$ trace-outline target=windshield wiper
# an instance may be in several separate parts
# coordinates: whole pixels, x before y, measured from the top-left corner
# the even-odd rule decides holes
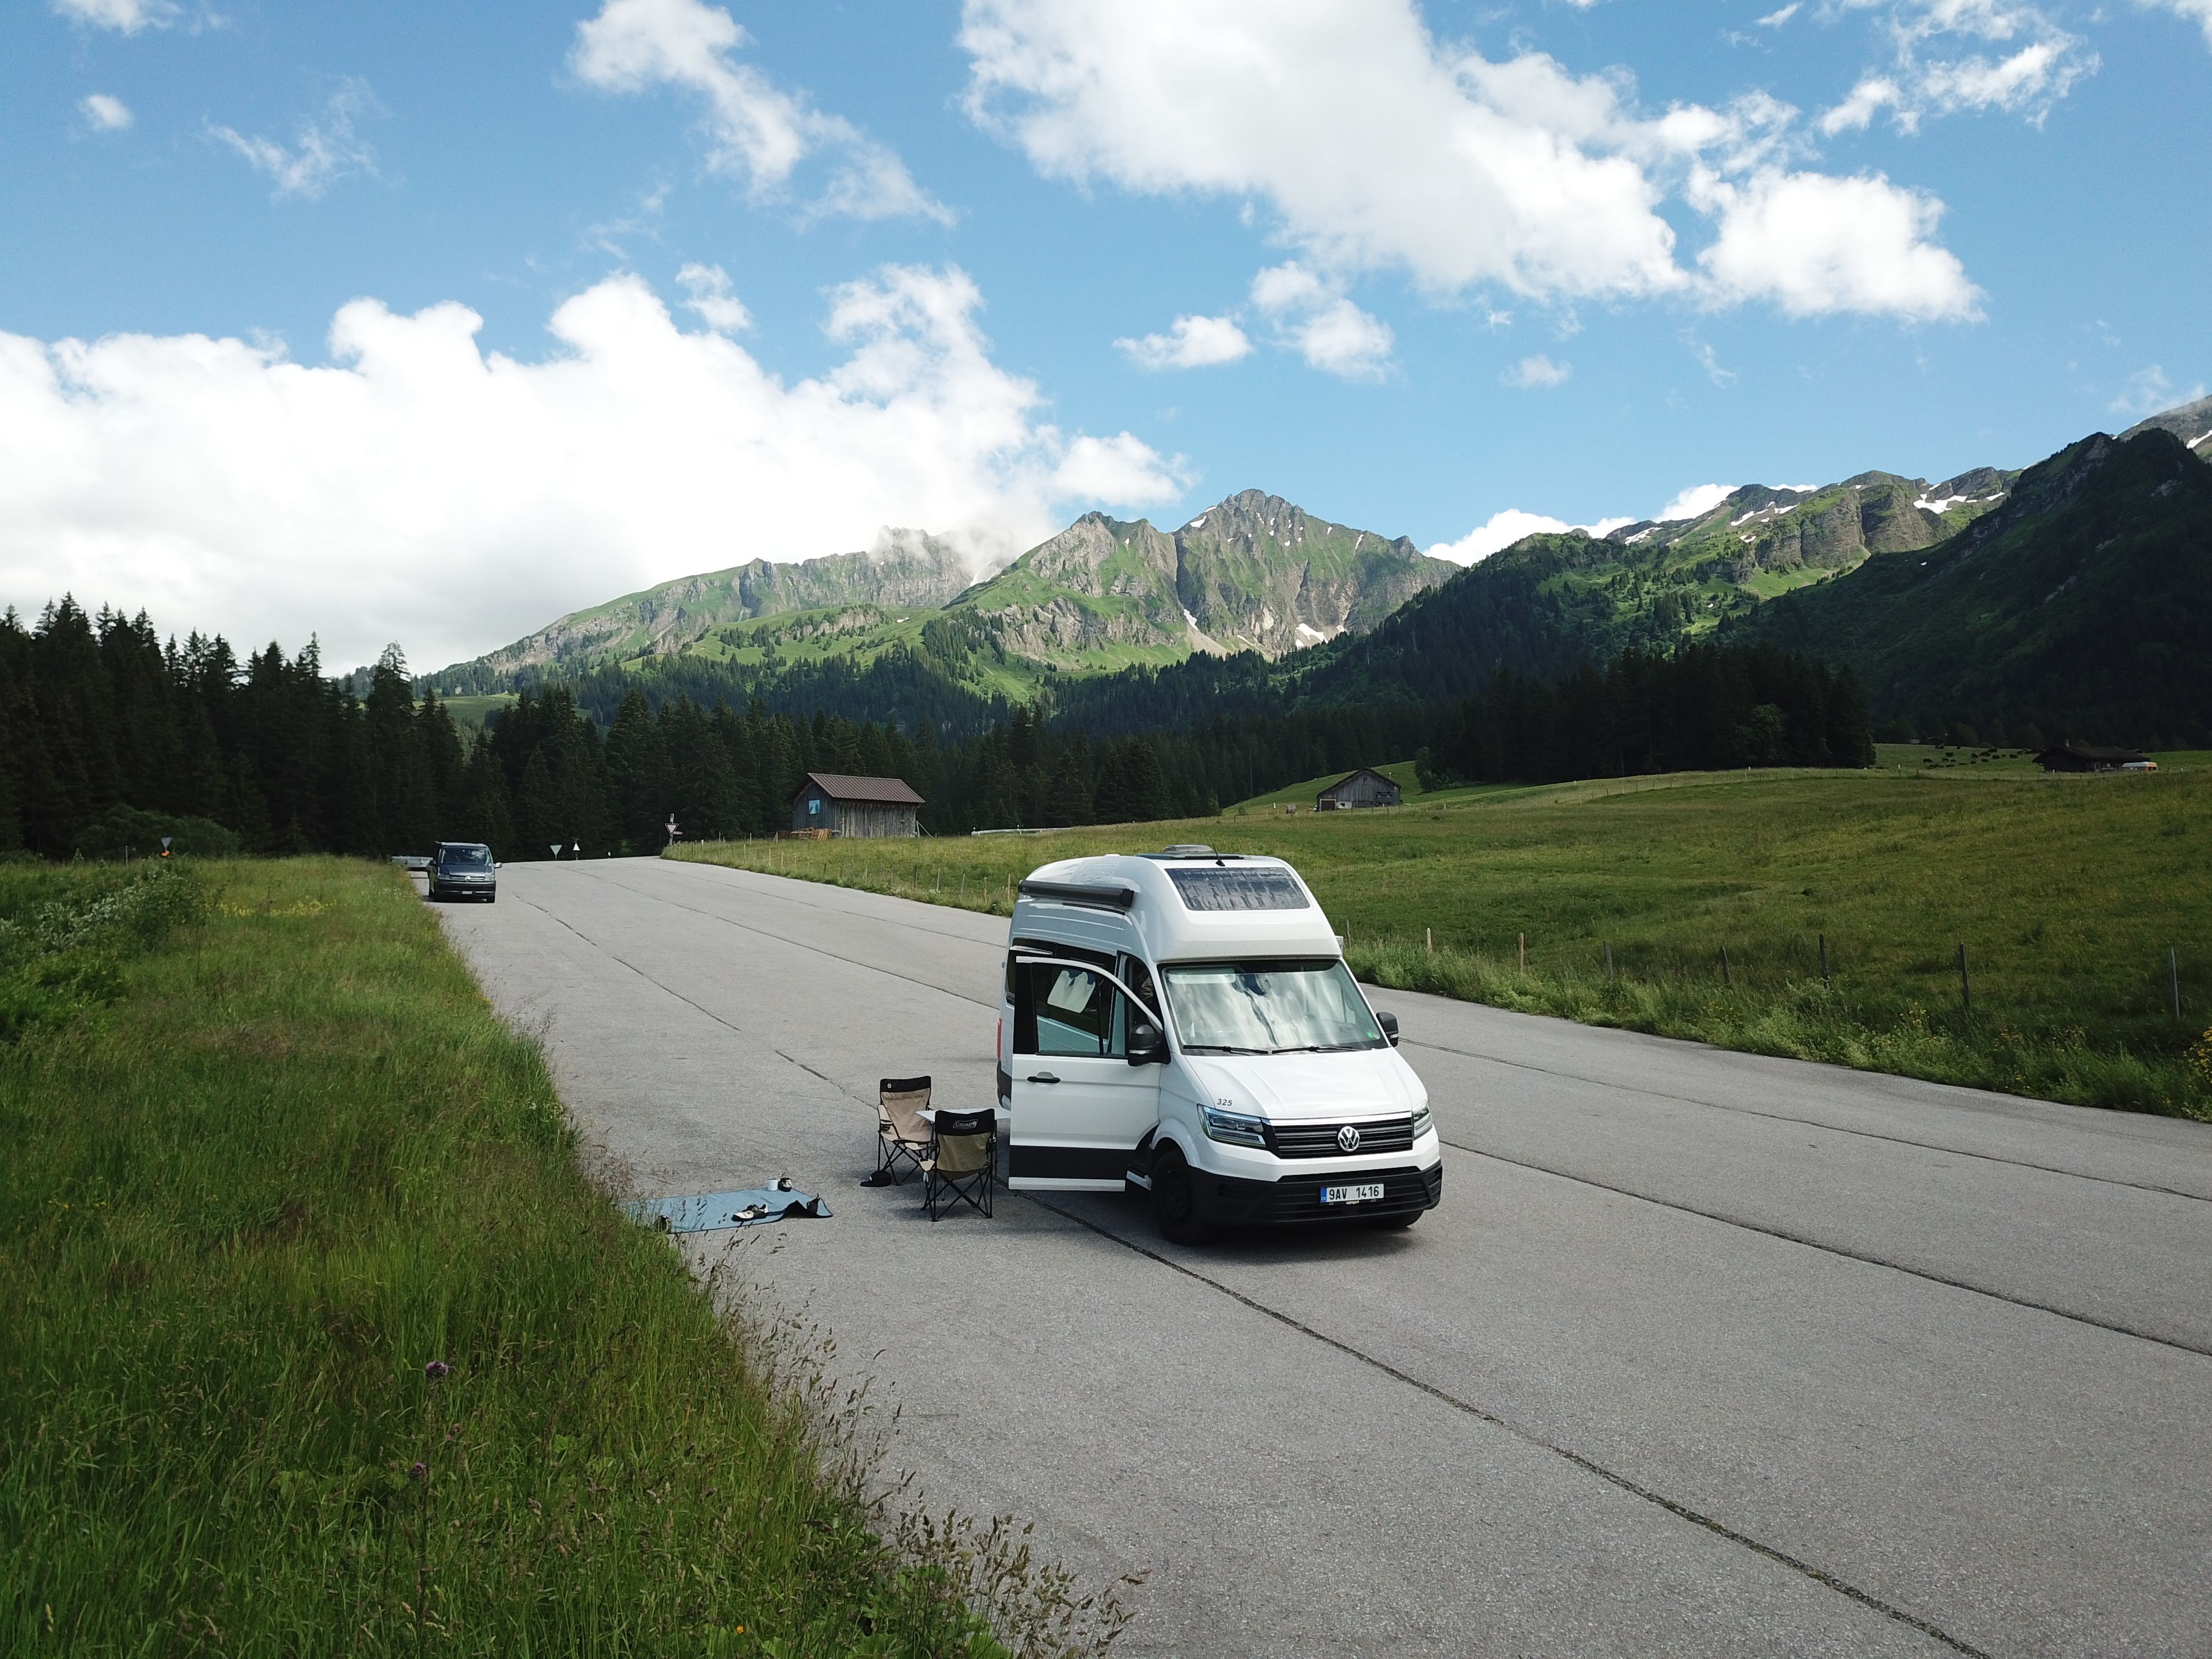
[[[1238,1055],[1264,1055],[1280,1051],[1222,1045],[1194,1044],[1186,1042],[1182,1046],[1184,1053]]]

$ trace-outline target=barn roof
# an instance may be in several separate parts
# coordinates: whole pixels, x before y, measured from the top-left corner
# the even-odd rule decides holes
[[[920,806],[924,799],[902,781],[893,778],[871,777],[811,772],[805,775],[806,782],[799,793],[804,794],[808,785],[818,787],[828,798],[843,802]]]
[[[2048,747],[2039,752],[2037,758],[2043,761],[2046,757],[2063,757],[2100,765],[2119,765],[2142,763],[2148,758],[2144,753],[2128,749],[2069,742]]]
[[[1396,781],[1380,771],[1371,768],[1361,767],[1320,791],[1320,794],[1328,794],[1364,776],[1370,776],[1393,788],[1398,787]]]

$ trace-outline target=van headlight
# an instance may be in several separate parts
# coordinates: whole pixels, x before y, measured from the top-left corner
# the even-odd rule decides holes
[[[1412,1132],[1413,1139],[1417,1140],[1434,1129],[1434,1119],[1429,1104],[1425,1101],[1414,1110],[1412,1118]]]
[[[1256,1117],[1223,1110],[1209,1106],[1200,1109],[1203,1130],[1208,1137],[1224,1143],[1267,1149],[1266,1121]]]

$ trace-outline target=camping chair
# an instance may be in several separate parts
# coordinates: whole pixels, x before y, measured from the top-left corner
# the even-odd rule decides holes
[[[936,1146],[934,1155],[921,1163],[925,1176],[925,1206],[933,1222],[945,1211],[963,1201],[988,1218],[992,1215],[996,1158],[995,1112],[986,1109],[969,1112],[938,1112],[936,1119]]]
[[[878,1176],[889,1178],[875,1184],[895,1184],[899,1178],[902,1161],[915,1171],[921,1172],[933,1149],[933,1134],[927,1121],[919,1115],[931,1104],[932,1078],[923,1076],[907,1079],[882,1079],[879,1082]]]

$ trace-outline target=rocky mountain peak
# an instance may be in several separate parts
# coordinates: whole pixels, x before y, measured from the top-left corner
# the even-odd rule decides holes
[[[2170,432],[2200,459],[2212,462],[2212,397],[2204,397],[2148,416],[2119,434],[2123,441],[2154,428]]]

